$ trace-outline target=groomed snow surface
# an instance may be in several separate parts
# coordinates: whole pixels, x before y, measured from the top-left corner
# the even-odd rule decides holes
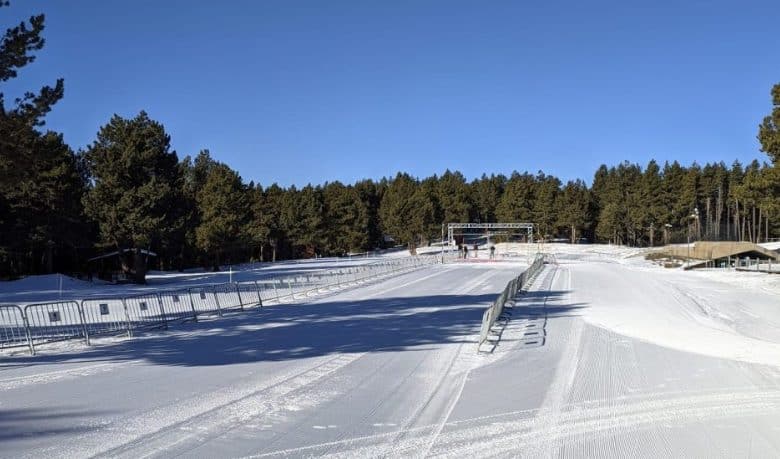
[[[4,354],[0,359],[0,457],[469,457],[780,457],[780,275],[728,271],[664,269],[644,260],[640,250],[598,245],[498,246],[499,261],[474,260],[430,267],[369,285],[319,297],[186,324],[128,339],[110,338],[88,348],[76,342],[40,347],[37,357]],[[525,294],[519,297],[493,354],[477,354],[475,345],[482,313],[509,281],[527,266],[528,256],[539,248],[552,259]],[[0,283],[0,297],[37,301],[35,288]],[[264,275],[263,269],[300,269],[282,266],[244,268],[238,276]],[[160,273],[160,284],[198,282],[183,275],[174,281]],[[111,287],[83,286],[79,293],[94,294]],[[338,261],[318,261],[317,269],[329,269]]]

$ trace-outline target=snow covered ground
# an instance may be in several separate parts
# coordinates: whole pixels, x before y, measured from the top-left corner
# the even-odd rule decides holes
[[[394,258],[405,255],[396,252],[378,256],[342,258],[327,258],[267,263],[257,263],[226,267],[221,271],[215,272],[199,269],[187,270],[183,272],[170,272],[150,271],[147,276],[147,285],[120,284],[116,285],[97,280],[90,282],[55,274],[50,275],[32,276],[11,282],[0,282],[0,303],[25,304],[36,302],[64,300],[77,300],[98,296],[120,296],[162,290],[175,290],[229,282],[242,282],[269,279],[325,270],[343,269],[376,262],[384,258]]]
[[[689,271],[661,268],[644,259],[642,250],[610,246],[553,244],[536,247],[554,258],[512,310],[512,318],[493,354],[477,354],[475,343],[483,310],[527,264],[528,247],[498,247],[508,261],[438,265],[371,285],[295,304],[276,305],[126,340],[114,338],[88,349],[79,344],[41,349],[42,355],[0,358],[0,457],[173,457],[519,457],[780,457],[780,276],[719,270]]]

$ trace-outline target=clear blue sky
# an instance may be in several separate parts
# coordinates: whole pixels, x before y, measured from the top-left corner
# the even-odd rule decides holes
[[[164,124],[180,157],[207,148],[248,180],[286,185],[390,176],[401,169],[421,177],[456,168],[472,179],[483,173],[544,170],[565,180],[578,177],[590,181],[597,166],[627,160],[644,164],[650,159],[698,162],[766,159],[755,140],[758,122],[770,111],[770,87],[780,81],[780,35],[777,24],[780,7],[777,1],[753,2],[660,1],[656,2],[406,1],[182,1],[176,0],[94,1],[12,0],[11,7],[0,10],[0,24],[5,28],[36,11],[47,14],[47,47],[16,81],[2,86],[8,99],[64,76],[67,94],[48,117],[47,127],[62,132],[73,148],[86,147],[114,113],[130,118],[143,109]]]

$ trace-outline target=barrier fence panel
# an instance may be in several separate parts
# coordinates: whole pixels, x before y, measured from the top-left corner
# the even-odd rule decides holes
[[[35,343],[77,338],[84,338],[89,345],[89,338],[96,335],[126,333],[131,336],[134,329],[167,327],[169,321],[197,320],[199,314],[217,313],[221,315],[223,310],[236,309],[244,310],[244,306],[262,306],[264,301],[301,297],[368,282],[387,276],[411,271],[423,266],[439,262],[437,257],[411,257],[406,259],[381,261],[329,271],[314,271],[289,277],[239,283],[229,283],[171,291],[149,292],[127,297],[95,298],[84,299],[80,303],[75,301],[64,301],[30,304],[23,308],[16,305],[0,305],[0,348],[28,345],[33,354]],[[495,321],[495,310],[490,310],[485,318]]]
[[[314,273],[309,276],[310,290],[316,293],[321,291],[328,283],[328,277],[323,275],[320,273]]]
[[[212,314],[216,313],[221,315],[221,311],[214,292],[212,288],[202,287],[188,288],[190,298],[197,314]]]
[[[146,328],[167,327],[167,318],[164,306],[159,297],[156,293],[146,293],[124,298],[131,329]]]
[[[294,298],[296,294],[300,294],[302,291],[302,282],[301,282],[299,277],[297,276],[293,276],[293,277],[289,279],[290,287],[290,291],[293,299]]]
[[[56,341],[82,337],[87,338],[80,306],[76,301],[60,301],[58,302],[36,303],[25,306],[24,315],[27,319],[31,343]]]
[[[85,325],[88,335],[91,336],[102,334],[125,333],[130,333],[130,325],[124,302],[121,298],[98,298],[94,299],[86,299],[81,302],[81,305],[85,320]]]
[[[502,314],[505,304],[516,297],[519,292],[525,291],[525,289],[542,269],[544,265],[544,255],[538,253],[533,262],[528,269],[515,278],[510,281],[499,296],[484,313],[477,345],[478,350],[488,339],[491,329]]]
[[[277,282],[274,278],[273,280],[262,280],[256,281],[259,287],[259,292],[261,300],[265,303],[277,299],[277,295],[278,287]]]
[[[168,321],[174,321],[197,320],[197,315],[188,290],[181,290],[177,291],[159,292],[159,300],[161,301],[165,316]]]
[[[220,308],[223,311],[231,309],[243,309],[238,291],[235,284],[220,284],[214,286],[213,289],[214,293]]]
[[[0,348],[23,346],[29,346],[32,353],[30,338],[28,335],[25,317],[22,308],[16,305],[0,305]]]
[[[262,306],[262,299],[260,296],[260,287],[258,283],[254,282],[245,282],[243,283],[238,283],[237,288],[239,292],[241,297],[241,301],[244,306]]]

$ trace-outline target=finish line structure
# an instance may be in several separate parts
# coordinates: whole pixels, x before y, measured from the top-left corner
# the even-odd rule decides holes
[[[526,230],[527,242],[533,243],[534,223],[450,223],[447,225],[448,237],[447,241],[450,246],[455,246],[455,241],[454,237],[457,235],[472,234],[485,234],[489,239],[491,235],[509,234],[509,230]],[[464,230],[484,230],[479,233],[469,232],[464,232]]]

